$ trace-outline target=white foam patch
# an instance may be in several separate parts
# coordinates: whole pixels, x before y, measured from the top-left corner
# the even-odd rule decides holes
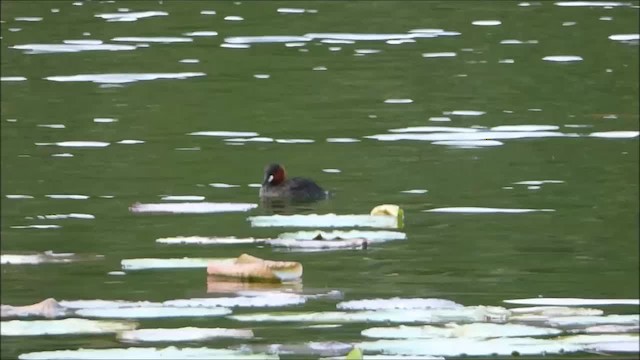
[[[421,126],[417,127],[412,127],[392,129],[388,131],[396,133],[419,132],[468,132],[466,133],[472,132],[476,132],[479,130],[468,128],[455,127],[433,126]]]
[[[161,200],[168,201],[201,201],[205,199],[205,197],[204,196],[184,195],[169,195],[161,197]]]
[[[21,320],[1,321],[0,332],[2,336],[31,336],[54,335],[87,334],[100,334],[115,333],[121,331],[136,329],[137,324],[133,322],[111,321],[100,321],[76,318],[68,318],[60,320],[35,320],[27,321]]]
[[[121,260],[121,266],[123,270],[137,270],[160,269],[192,268],[197,268],[206,269],[209,262],[214,261],[220,261],[225,259],[217,258],[188,258],[143,258],[125,259]],[[227,259],[230,263],[235,262],[235,258]]]
[[[560,126],[552,125],[502,125],[500,126],[493,127],[489,130],[494,131],[506,131],[510,132],[515,131],[549,131],[558,130]]]
[[[249,360],[253,359],[268,360],[278,360],[279,356],[268,354],[251,354],[237,350],[223,349],[216,349],[203,347],[199,348],[178,348],[171,346],[164,348],[149,348],[141,347],[119,348],[93,349],[61,350],[25,353],[20,355],[18,359],[25,360],[55,360],[102,359],[173,359],[177,360],[188,359],[226,359],[230,360],[243,359]]]
[[[77,315],[85,317],[108,318],[157,318],[180,317],[205,317],[222,316],[230,314],[231,310],[223,307],[215,308],[192,308],[164,306],[150,306],[148,307],[143,306],[139,307],[111,308],[98,308],[78,309],[76,312]]]
[[[454,324],[448,324],[443,327],[431,326],[432,325],[418,326],[380,327],[376,327],[363,330],[361,334],[366,337],[377,338],[400,339],[420,339],[449,338],[475,338],[482,339],[498,337],[548,336],[562,333],[562,330],[552,328],[538,327],[526,325],[512,324],[475,323],[462,325]]]
[[[264,243],[267,239],[244,238],[228,237],[209,237],[193,236],[185,237],[182,236],[178,237],[171,237],[155,239],[157,243],[168,244],[180,244],[203,245],[216,245],[239,244],[243,244]]]
[[[389,104],[406,104],[413,103],[413,100],[411,99],[387,99],[383,102]]]
[[[563,1],[561,2],[557,2],[554,4],[558,6],[569,7],[609,7],[624,6],[628,6],[630,3],[615,2],[605,1]]]
[[[21,225],[11,226],[11,228],[16,229],[54,229],[61,228],[61,226],[53,224],[33,224],[31,225]]]
[[[148,43],[178,43],[191,42],[194,40],[189,37],[116,37],[112,39],[112,41],[121,42],[127,42]]]
[[[431,144],[438,145],[442,145],[455,147],[462,148],[472,148],[485,147],[500,146],[505,144],[501,142],[496,140],[449,140],[445,141],[436,141]]]
[[[594,132],[588,135],[588,136],[592,137],[605,138],[634,138],[639,136],[640,132],[636,131],[609,131],[605,132]]]
[[[119,84],[162,79],[185,79],[193,77],[205,76],[205,73],[197,72],[184,72],[180,73],[122,73],[100,74],[85,74],[66,76],[51,76],[44,78],[47,80],[59,82],[90,82],[102,84]]]
[[[546,56],[541,59],[545,61],[556,62],[572,62],[581,61],[584,59],[583,58],[579,56],[569,55],[560,55],[556,56]]]
[[[141,140],[127,139],[116,142],[119,144],[129,145],[140,144],[145,143],[145,141]]]
[[[24,50],[26,54],[35,54],[58,53],[75,53],[85,51],[128,51],[137,49],[137,46],[131,45],[105,44],[39,44],[26,44],[10,46],[11,49]]]
[[[183,35],[187,36],[202,37],[208,37],[217,36],[218,34],[218,32],[214,31],[196,31],[192,32],[184,33]]]
[[[481,26],[495,26],[503,24],[498,20],[478,20],[472,22],[472,25]]]
[[[568,134],[560,132],[538,131],[516,131],[512,132],[508,131],[479,131],[475,132],[463,133],[458,132],[426,133],[406,133],[378,134],[364,137],[381,141],[415,140],[416,141],[454,141],[487,140],[519,139],[530,138],[570,137],[578,137],[576,134]]]
[[[360,140],[359,139],[351,138],[327,138],[326,141],[330,143],[351,143],[360,142]]]
[[[9,194],[11,195],[6,195],[6,198],[11,199],[33,199],[33,196],[29,195],[15,194]]]
[[[46,220],[55,219],[95,219],[95,216],[91,214],[75,213],[71,213],[69,214],[59,214],[43,215],[39,215],[35,217],[38,219],[48,219]]]
[[[513,213],[511,214],[519,213],[542,212],[554,212],[554,209],[529,209],[507,208],[497,208],[475,207],[447,207],[445,208],[438,208],[426,210],[423,210],[423,212],[430,212],[453,213]]]
[[[111,144],[107,142],[91,141],[63,141],[65,142],[47,143],[36,143],[37,146],[53,145],[61,147],[105,147]]]
[[[366,227],[389,228],[397,228],[398,224],[398,219],[393,216],[352,215],[345,215],[327,214],[323,215],[312,214],[308,215],[283,215],[261,216],[249,217],[248,219],[253,227]]]
[[[164,342],[187,341],[201,341],[219,338],[227,338],[250,339],[254,337],[253,331],[246,329],[207,328],[188,327],[181,328],[167,328],[151,329],[129,330],[118,334],[118,340],[128,342]]]
[[[640,305],[640,299],[597,299],[575,298],[528,298],[526,299],[512,299],[504,300],[503,302],[512,304],[535,305],[571,306],[591,306],[614,305]]]
[[[640,34],[616,34],[614,35],[610,35],[609,38],[610,40],[619,41],[636,41],[640,40]]]
[[[65,199],[80,200],[84,200],[89,198],[90,197],[86,195],[66,194],[51,194],[49,195],[45,195],[45,197],[53,199]]]
[[[20,76],[7,76],[5,77],[0,77],[0,81],[26,81],[27,79],[26,77]]]
[[[181,213],[185,214],[190,213],[209,213],[232,212],[245,212],[257,207],[257,204],[247,203],[226,203],[204,202],[183,202],[181,203],[146,203],[148,204],[139,203],[135,204],[130,207],[130,211],[136,213]]]
[[[48,128],[52,128],[56,129],[65,128],[65,125],[63,124],[39,124],[36,126],[41,127]]]
[[[230,142],[273,142],[274,140],[273,138],[265,137],[252,137],[250,138],[229,138],[225,139],[225,141]]]
[[[407,238],[405,233],[392,231],[362,231],[358,230],[340,231],[333,231],[327,232],[317,230],[313,231],[307,231],[289,232],[280,234],[278,238],[283,239],[306,240],[315,240],[319,239],[326,240],[335,240],[364,239],[370,242],[379,242],[391,240],[403,240]]]
[[[509,313],[505,308],[497,307],[475,306],[477,307],[466,307],[459,309],[425,309],[361,311],[342,312],[342,311],[274,313],[257,313],[237,315],[230,315],[229,318],[240,321],[259,322],[312,322],[345,323],[380,322],[397,323],[436,323],[461,322],[473,322],[488,321],[488,319],[505,319]]]
[[[433,298],[403,298],[393,297],[395,298],[383,299],[370,299],[346,301],[338,303],[336,307],[342,310],[383,310],[400,309],[404,310],[413,309],[460,309],[465,306],[454,302],[450,300]]]
[[[131,22],[146,18],[158,16],[167,16],[168,14],[167,12],[159,11],[145,11],[141,12],[137,12],[117,13],[108,13],[96,14],[95,17],[101,18],[107,20],[107,22]]]
[[[306,42],[312,40],[305,36],[243,36],[241,37],[228,37],[224,39],[226,43],[233,44],[241,44],[264,43],[279,43],[302,42]]]
[[[424,53],[423,52],[422,57],[427,58],[432,58],[451,57],[455,57],[458,55],[454,52],[436,52],[432,53]]]
[[[309,139],[276,139],[275,141],[278,143],[288,144],[301,143],[313,143],[316,141]]]
[[[256,132],[251,132],[229,131],[199,131],[197,132],[188,133],[188,135],[202,136],[225,137],[240,137],[256,136],[260,135]]]
[[[216,188],[231,188],[240,187],[240,185],[223,183],[210,183],[209,186]]]
[[[424,189],[411,189],[409,190],[405,190],[401,191],[402,193],[415,194],[423,194],[428,192],[428,190]]]
[[[549,183],[550,184],[557,184],[564,183],[564,181],[560,180],[528,180],[524,181],[515,182],[512,184],[523,185],[541,185]]]

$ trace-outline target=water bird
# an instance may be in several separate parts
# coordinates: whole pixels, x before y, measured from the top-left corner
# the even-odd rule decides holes
[[[297,201],[309,201],[323,199],[327,197],[327,192],[312,180],[299,177],[287,178],[285,170],[283,166],[274,163],[266,166],[264,173],[264,179],[259,194],[261,198],[274,198],[289,199]]]

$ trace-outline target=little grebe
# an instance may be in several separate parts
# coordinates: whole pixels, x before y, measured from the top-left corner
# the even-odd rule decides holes
[[[310,200],[316,200],[326,198],[327,194],[322,188],[313,181],[309,179],[297,177],[287,179],[284,167],[278,164],[270,164],[265,169],[264,179],[259,193],[261,198],[288,198],[294,200],[299,200],[303,201]]]

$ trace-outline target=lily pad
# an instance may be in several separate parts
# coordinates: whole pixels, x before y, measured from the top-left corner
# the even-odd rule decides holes
[[[231,212],[245,212],[257,207],[257,204],[249,203],[226,203],[204,202],[184,202],[182,203],[149,203],[147,204],[137,203],[131,206],[129,210],[134,213],[208,213]]]
[[[165,342],[188,341],[200,341],[221,338],[230,338],[249,339],[254,337],[253,331],[246,329],[207,328],[188,327],[181,328],[169,328],[147,329],[131,330],[122,332],[118,334],[118,340],[128,342]]]
[[[525,299],[516,299],[502,300],[506,303],[529,305],[543,305],[566,306],[591,306],[614,305],[640,305],[640,299],[596,299],[574,298],[527,298]]]
[[[305,240],[283,239],[273,239],[266,242],[270,245],[277,248],[283,248],[301,251],[323,251],[328,250],[351,249],[368,249],[368,241],[364,239],[334,240]]]
[[[84,334],[97,334],[114,333],[127,330],[132,330],[137,327],[137,323],[133,322],[114,321],[92,320],[76,318],[69,318],[60,320],[35,320],[29,321],[23,320],[1,321],[0,334],[3,336],[30,336],[53,335]]]
[[[171,346],[164,348],[151,348],[137,347],[123,348],[89,349],[65,350],[34,352],[19,355],[19,359],[24,360],[68,360],[91,359],[137,359],[141,360],[172,359],[178,360],[187,359],[212,359],[221,358],[230,360],[243,359],[277,360],[280,358],[276,355],[262,354],[251,354],[235,350],[206,348],[179,348]]]
[[[345,215],[327,214],[323,215],[313,214],[308,215],[278,215],[249,217],[248,219],[253,227],[328,227],[332,228],[347,227],[363,227],[386,228],[398,228],[398,221],[396,217],[385,215]]]
[[[221,307],[205,308],[203,307],[197,308],[177,307],[163,306],[144,306],[140,307],[110,308],[98,308],[78,309],[76,312],[77,315],[85,317],[106,318],[157,318],[180,317],[200,317],[223,316],[231,313],[230,309]]]
[[[407,238],[406,234],[402,232],[388,231],[366,231],[358,230],[342,231],[338,230],[326,232],[319,230],[312,231],[303,231],[283,233],[277,237],[283,239],[308,240],[338,240],[361,239],[365,239],[371,242],[381,242],[391,240],[402,240]]]
[[[264,243],[267,239],[244,238],[228,237],[209,237],[191,236],[187,237],[182,236],[178,237],[172,237],[155,239],[157,243],[168,244],[186,244],[209,245],[243,244]]]
[[[361,332],[362,336],[377,338],[402,339],[423,338],[427,339],[438,338],[483,338],[506,337],[537,336],[541,336],[556,335],[562,333],[562,330],[524,325],[510,324],[474,323],[461,325],[453,324],[448,324],[442,327],[428,325],[422,326],[406,326],[402,325],[398,327],[377,327],[366,329]]]
[[[26,317],[35,316],[39,316],[47,318],[52,318],[61,317],[67,315],[68,313],[67,309],[52,298],[49,298],[38,303],[31,305],[22,306],[0,305],[1,318]]]
[[[399,298],[384,299],[356,300],[342,302],[337,304],[337,309],[348,310],[377,310],[400,309],[461,309],[465,307],[450,300],[433,298]]]

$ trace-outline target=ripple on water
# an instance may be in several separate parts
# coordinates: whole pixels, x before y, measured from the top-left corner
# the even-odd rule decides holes
[[[202,37],[206,37],[217,36],[218,34],[218,32],[214,31],[196,31],[192,32],[184,33],[183,35],[187,36]]]
[[[228,138],[223,141],[230,142],[273,142],[274,140],[273,138],[265,137],[260,137],[242,138],[238,137],[240,138]]]
[[[17,17],[13,19],[16,21],[33,22],[38,22],[43,20],[43,18],[41,17]]]
[[[360,142],[360,140],[359,139],[351,138],[327,138],[326,141],[330,143],[351,143]]]
[[[388,99],[384,100],[384,103],[391,104],[406,104],[413,103],[413,100],[411,99]]]
[[[244,19],[243,17],[239,16],[226,16],[225,15],[224,20],[229,21],[243,21]]]
[[[116,142],[119,144],[131,145],[136,144],[140,144],[145,143],[145,141],[139,140],[127,139]]]
[[[214,10],[203,10],[199,12],[201,13],[199,14],[204,15],[216,15],[216,11]]]
[[[64,142],[48,143],[35,143],[36,146],[53,145],[63,147],[105,147],[111,144],[107,142],[91,141],[62,141]]]
[[[137,49],[137,46],[133,45],[103,44],[25,44],[21,45],[14,45],[9,48],[20,50],[25,50],[24,54],[36,54],[59,53],[73,53],[85,51],[128,51]]]
[[[236,37],[228,37],[224,39],[226,43],[235,44],[240,44],[263,43],[282,43],[299,42],[303,42],[310,41],[311,38],[304,36],[238,36]]]
[[[63,124],[39,124],[37,125],[38,127],[51,128],[58,129],[65,128],[65,125]]]
[[[481,26],[496,26],[501,25],[501,21],[497,20],[477,20],[472,22],[472,25]]]
[[[53,154],[50,156],[55,157],[74,157],[74,155],[70,153],[55,153],[57,154]]]
[[[485,147],[500,146],[505,143],[495,140],[445,140],[443,141],[435,141],[431,143],[434,145],[442,145],[455,147],[460,148],[472,148]]]
[[[314,140],[308,139],[275,139],[276,142],[279,143],[287,144],[304,143],[314,143]]]
[[[445,115],[449,115],[468,116],[478,116],[486,114],[487,113],[483,111],[469,110],[454,110],[452,111],[447,111],[442,113]]]
[[[93,122],[98,123],[108,123],[117,122],[118,120],[114,118],[95,118],[94,117]]]
[[[6,195],[6,198],[11,199],[33,199],[33,196],[29,195],[17,194],[9,194],[11,195]]]
[[[253,74],[254,78],[259,79],[266,79],[270,78],[270,75],[268,74]]]
[[[256,132],[250,132],[230,131],[200,131],[196,132],[188,133],[188,135],[205,136],[226,137],[230,136],[235,137],[256,136],[260,135]]]
[[[96,14],[95,17],[104,19],[108,22],[131,22],[136,21],[140,19],[152,17],[157,16],[167,16],[169,13],[162,11],[145,11],[141,12],[137,12],[117,13],[110,13]]]
[[[84,200],[89,199],[89,196],[85,195],[73,194],[51,194],[49,195],[45,195],[45,197],[52,199],[63,199],[80,200]]]
[[[552,125],[503,125],[499,126],[493,127],[489,130],[494,131],[549,131],[558,130],[560,126]]]
[[[85,74],[65,76],[53,76],[45,77],[46,80],[60,82],[90,82],[102,84],[113,84],[130,83],[140,81],[144,81],[162,79],[186,79],[192,77],[204,76],[207,74],[200,72],[182,72],[180,73],[122,73],[100,74]]]
[[[629,3],[616,2],[606,1],[562,1],[554,3],[558,6],[569,7],[606,7],[625,6],[629,6]]]
[[[556,56],[546,56],[541,59],[545,61],[556,62],[572,62],[581,61],[584,59],[583,58],[579,56],[569,55],[560,55]]]
[[[210,183],[209,186],[216,188],[231,188],[240,187],[240,185],[231,184],[223,183]]]
[[[167,195],[161,197],[161,200],[166,201],[201,201],[205,199],[205,197],[203,196],[187,195]]]
[[[7,77],[0,77],[0,81],[12,81],[10,82],[26,81],[27,79],[28,78],[21,76],[9,76]]]
[[[323,172],[328,173],[339,173],[342,171],[338,169],[326,168],[328,169],[322,169]]]
[[[197,59],[182,59],[178,61],[181,63],[185,63],[192,64],[198,63],[201,61]]]
[[[194,40],[189,37],[116,37],[111,39],[112,41],[121,42],[143,42],[156,43],[176,43],[191,42]]]
[[[434,208],[436,209],[423,210],[423,212],[431,212],[454,213],[519,213],[542,212],[555,212],[555,209],[529,209],[507,208],[499,208],[477,207],[447,207],[445,208]]]
[[[454,52],[439,52],[435,53],[424,53],[423,52],[422,57],[426,58],[430,58],[449,57],[455,57],[458,55]]]
[[[278,13],[287,14],[300,14],[305,13],[305,9],[299,8],[278,8],[277,11]]]
[[[507,40],[502,40],[501,39],[500,44],[507,45],[511,45],[530,44],[537,44],[538,42],[538,40],[525,40],[509,39],[505,39]]]

